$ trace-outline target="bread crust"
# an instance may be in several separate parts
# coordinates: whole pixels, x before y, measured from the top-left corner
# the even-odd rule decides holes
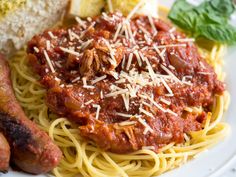
[[[12,55],[16,51],[23,47],[27,42],[30,39],[36,34],[41,32],[48,28],[53,26],[62,16],[68,4],[69,0],[28,0],[24,5],[19,7],[15,10],[7,14],[4,18],[0,19],[0,52],[8,56]]]

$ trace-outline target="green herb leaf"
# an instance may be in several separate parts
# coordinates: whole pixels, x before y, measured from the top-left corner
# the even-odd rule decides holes
[[[172,7],[170,12],[168,16],[171,21],[184,30],[192,35],[197,38],[199,37],[203,37],[216,42],[226,43],[229,44],[236,43],[236,29],[228,23],[231,14],[235,11],[235,7],[232,0],[209,0],[204,2],[198,6],[194,6],[190,4],[185,0],[177,0]]]
[[[234,11],[235,9],[235,7],[232,0],[213,0],[209,2],[214,9],[215,10],[222,14],[223,14],[229,17]]]
[[[207,25],[201,25],[197,26],[197,29],[198,33],[196,33],[196,37],[203,37],[213,41],[217,41],[221,43],[226,43],[230,44],[235,43],[236,39],[236,32],[235,28],[230,25],[223,26],[218,24],[211,24]]]
[[[176,1],[174,5],[173,5],[168,17],[177,25],[181,28],[188,30],[192,29],[192,27],[194,23],[195,17],[196,19],[194,12],[192,11],[194,7],[190,4],[185,1],[187,0],[179,0],[177,1]],[[192,13],[194,14],[191,14]]]

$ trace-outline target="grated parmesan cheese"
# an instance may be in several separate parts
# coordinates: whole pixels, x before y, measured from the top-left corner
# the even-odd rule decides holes
[[[81,50],[83,50],[87,48],[93,41],[93,39],[91,39],[81,44]]]
[[[84,103],[86,105],[92,104],[90,103],[94,102],[94,100],[90,100]]]
[[[189,107],[185,107],[184,110],[191,113],[193,112],[193,109]]]
[[[170,105],[171,103],[171,102],[163,98],[162,98],[159,100],[167,105]]]
[[[53,74],[54,72],[55,74],[55,70],[49,57],[46,51],[47,50],[42,51],[44,52],[44,55],[49,66]]]
[[[49,50],[50,50],[51,46],[51,45],[49,40],[46,40],[46,49]]]
[[[129,111],[129,94],[125,93],[127,94],[122,94],[122,97],[125,105],[126,111]]]
[[[171,44],[167,45],[160,45],[156,47],[160,49],[161,48],[177,47],[185,47],[188,45],[184,44]]]
[[[124,89],[110,93],[104,96],[107,97],[115,97],[121,94],[127,93],[128,91],[128,89]]]
[[[190,38],[180,39],[180,38],[176,40],[179,42],[195,42],[195,39],[194,38]]]
[[[39,49],[37,47],[33,47],[34,51],[37,53],[39,53]]]
[[[122,25],[123,24],[119,23],[117,29],[113,38],[113,41],[116,41],[122,27]]]
[[[79,39],[83,38],[86,33],[92,28],[93,28],[96,23],[94,22],[92,22],[92,23],[87,29],[83,31],[79,37]]]
[[[80,53],[74,51],[67,48],[61,47],[60,48],[61,50],[67,53],[74,55],[78,57],[81,56]]]
[[[124,121],[120,123],[117,124],[120,126],[128,126],[136,124],[136,121]]]
[[[123,117],[129,118],[134,116],[130,114],[128,114],[118,112],[116,112],[116,115]]]
[[[167,90],[169,93],[169,94],[173,94],[172,90],[171,89],[164,79],[161,77],[160,79],[164,86]]]
[[[138,64],[141,68],[142,65],[142,62],[138,51],[136,50],[135,49],[134,53],[138,62]]]
[[[133,9],[127,16],[126,21],[130,20],[134,14],[138,11],[140,7],[146,3],[145,0],[141,0]]]
[[[165,111],[177,117],[178,115],[178,114],[169,109],[168,109]]]
[[[138,120],[145,128],[144,132],[143,133],[145,136],[149,130],[152,134],[154,132],[152,128],[145,122],[145,120],[139,117]]]
[[[101,109],[101,106],[96,104],[91,105],[98,110],[96,110],[96,114],[95,119],[98,119],[99,118],[99,114]]]
[[[133,53],[130,53],[129,56],[126,68],[126,70],[129,70],[130,66],[132,62],[133,57]]]
[[[107,76],[108,75],[103,75],[105,76],[98,77],[90,82],[92,83],[93,84],[94,84],[105,79]]]
[[[151,113],[147,111],[142,108],[139,108],[140,113],[143,113],[149,117],[153,118],[154,120],[155,118],[152,113]]]
[[[181,83],[181,82],[170,70],[163,65],[162,64],[160,65],[163,70],[173,78],[176,82]]]
[[[74,83],[80,80],[80,76],[77,77],[70,82]]]
[[[148,19],[154,33],[155,36],[157,32],[157,30],[154,24],[153,19],[150,15],[148,15]]]
[[[80,26],[82,26],[85,30],[86,26],[86,25],[84,21],[82,19],[81,21],[81,17],[80,19],[77,15],[77,17],[75,17],[75,19]]]
[[[102,89],[100,92],[100,98],[103,99],[104,97]]]
[[[49,36],[53,39],[56,39],[57,37],[53,35],[54,34],[50,31],[48,32]]]

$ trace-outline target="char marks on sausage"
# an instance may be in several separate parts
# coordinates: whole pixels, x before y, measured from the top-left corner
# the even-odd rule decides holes
[[[183,34],[177,31],[170,25],[159,19],[138,16],[128,21],[120,13],[104,14],[91,20],[82,21],[83,25],[78,24],[68,28],[61,28],[48,31],[34,37],[28,44],[28,54],[29,62],[35,72],[40,75],[42,84],[47,88],[47,96],[46,103],[52,111],[61,116],[65,116],[79,124],[80,133],[85,139],[94,141],[100,147],[111,152],[122,153],[132,152],[146,146],[152,147],[156,152],[160,147],[171,142],[180,143],[184,142],[184,133],[188,134],[191,131],[200,130],[203,126],[206,114],[211,108],[215,94],[222,94],[224,90],[224,84],[217,80],[217,76],[212,67],[201,58],[194,43]],[[200,113],[190,108],[203,108]]]
[[[0,54],[0,117],[0,129],[6,138],[11,148],[11,157],[14,163],[21,169],[26,172],[36,174],[44,173],[48,172],[58,165],[60,161],[62,154],[60,150],[52,141],[48,135],[37,127],[36,124],[29,120],[24,113],[23,109],[20,106],[15,97],[10,78],[10,70],[7,62],[4,57]]]

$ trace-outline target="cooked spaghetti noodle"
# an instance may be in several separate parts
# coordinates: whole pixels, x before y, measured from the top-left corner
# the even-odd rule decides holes
[[[14,91],[17,98],[21,105],[24,109],[28,117],[49,134],[49,135],[61,149],[64,156],[59,166],[53,170],[53,174],[58,177],[68,177],[80,174],[83,176],[102,177],[106,176],[111,177],[119,176],[126,177],[136,177],[141,176],[146,177],[159,175],[167,171],[180,166],[189,160],[196,157],[203,152],[217,143],[226,136],[230,128],[227,123],[222,122],[223,113],[228,107],[230,100],[230,95],[226,90],[222,96],[215,96],[215,101],[212,110],[212,112],[208,113],[204,127],[199,131],[192,132],[188,135],[185,134],[185,143],[181,144],[170,143],[159,150],[158,154],[152,151],[151,148],[147,147],[135,152],[127,154],[117,154],[109,152],[105,152],[97,147],[94,143],[85,141],[80,137],[78,128],[66,118],[60,117],[50,112],[45,103],[45,97],[46,91],[38,82],[38,78],[31,70],[27,63],[25,48],[23,49],[10,59],[11,74]],[[209,64],[213,66],[217,75],[219,80],[223,81],[226,74],[222,71],[223,59],[226,47],[222,45],[214,45],[210,51],[203,49],[199,49],[200,54],[206,59]],[[166,14],[167,10],[161,6],[160,11]],[[202,110],[194,107],[192,110],[197,112]]]
[[[159,175],[165,172],[181,165],[217,143],[226,136],[230,126],[226,123],[221,122],[223,116],[223,112],[227,109],[229,102],[229,95],[226,91],[223,96],[215,96],[215,103],[213,106],[212,112],[208,114],[205,125],[201,131],[193,132],[185,136],[185,143],[181,144],[177,144],[171,143],[160,149],[158,154],[147,147],[144,149],[128,154],[116,154],[102,151],[92,142],[83,141],[79,134],[77,127],[65,118],[60,118],[49,111],[44,99],[46,91],[37,81],[37,77],[31,70],[27,64],[25,50],[20,50],[10,61],[12,81],[16,96],[29,118],[35,122],[44,130],[45,130],[61,149],[64,155],[64,156],[59,166],[53,170],[53,174],[58,177],[74,176],[79,173],[85,176],[101,177],[106,176],[113,177],[117,176],[128,177],[142,176],[146,177],[150,176]],[[225,50],[224,46],[217,45],[213,47],[211,52],[204,50],[200,50],[200,52],[214,68],[220,80],[223,80],[225,76],[222,70],[222,61],[221,59]]]

